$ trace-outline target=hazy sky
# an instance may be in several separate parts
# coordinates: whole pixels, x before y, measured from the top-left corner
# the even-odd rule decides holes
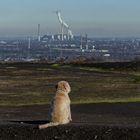
[[[74,34],[83,34],[87,33],[91,36],[96,37],[111,37],[136,36],[140,37],[140,0],[0,0],[0,36],[6,36],[11,35],[15,36],[20,35],[37,35],[37,24],[40,23],[41,25],[41,30],[42,34],[49,33],[47,34],[55,33],[59,33],[59,24],[56,16],[53,11],[60,9],[64,20],[69,24]]]

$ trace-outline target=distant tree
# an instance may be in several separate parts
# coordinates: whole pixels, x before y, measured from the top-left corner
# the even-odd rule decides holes
[[[140,62],[140,58],[136,56],[133,61],[136,62]]]

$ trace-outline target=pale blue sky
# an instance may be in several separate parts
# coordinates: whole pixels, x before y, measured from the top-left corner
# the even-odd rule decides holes
[[[49,33],[47,34],[55,33],[59,32],[59,24],[56,15],[52,12],[60,8],[63,17],[70,26],[74,34],[83,34],[87,33],[91,36],[96,37],[111,37],[136,36],[140,37],[140,0],[0,0],[0,36],[13,35],[13,36],[22,35],[36,35],[37,29],[37,24],[40,23],[41,25],[41,30],[42,34]]]

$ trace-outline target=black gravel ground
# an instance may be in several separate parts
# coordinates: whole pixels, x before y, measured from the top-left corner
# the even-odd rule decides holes
[[[57,139],[62,140],[140,140],[140,103],[121,103],[111,104],[101,103],[103,104],[98,104],[76,105],[72,105],[72,116],[73,120],[71,124],[54,127],[52,127],[42,130],[37,129],[38,124],[48,123],[47,117],[48,105],[38,106],[14,107],[0,107],[0,140],[53,140]]]

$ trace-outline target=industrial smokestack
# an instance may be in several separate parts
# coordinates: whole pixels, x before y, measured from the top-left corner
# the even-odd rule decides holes
[[[28,39],[28,49],[32,48],[30,47],[31,45],[30,40],[30,36]]]
[[[81,39],[80,44],[81,42],[80,46],[80,50],[84,49],[83,48],[83,39],[81,34]]]
[[[86,50],[90,49],[88,47],[88,35],[86,33]]]
[[[40,42],[40,24],[38,24],[38,42]]]
[[[69,41],[69,35],[72,39],[73,37],[73,35],[71,30],[70,29],[68,24],[62,19],[60,11],[56,11],[56,12],[58,19],[59,22],[61,26],[61,39],[63,42],[64,36],[63,38],[64,34],[64,28],[67,29],[67,33],[68,39]]]
[[[64,27],[62,23],[61,28],[61,39],[63,42],[64,38]]]

